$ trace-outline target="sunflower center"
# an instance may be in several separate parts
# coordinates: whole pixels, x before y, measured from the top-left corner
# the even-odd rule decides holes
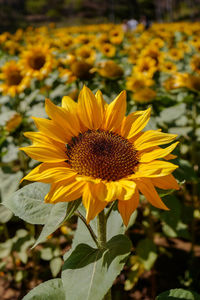
[[[46,61],[44,56],[43,55],[39,55],[34,57],[30,60],[30,64],[31,68],[36,69],[34,70],[39,70],[44,66],[45,62]]]
[[[111,181],[115,181],[127,176],[133,174],[138,163],[139,163],[137,153],[132,144],[128,140],[124,138],[119,135],[112,132],[100,130],[89,130],[85,132],[78,135],[80,136],[72,138],[71,142],[65,146],[68,148],[66,152],[68,157],[67,161],[73,169],[77,171],[79,175],[91,176],[95,178],[99,178],[103,180]]]
[[[9,74],[7,81],[7,84],[10,86],[19,85],[22,80],[22,76],[21,76],[20,72],[16,71],[17,72],[11,72],[13,73]]]

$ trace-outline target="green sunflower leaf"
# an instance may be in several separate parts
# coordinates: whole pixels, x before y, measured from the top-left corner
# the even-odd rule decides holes
[[[48,218],[40,234],[40,235],[34,245],[33,248],[39,244],[40,243],[44,242],[48,236],[57,230],[61,225],[64,220],[66,215],[67,207],[68,203],[64,202],[54,204],[51,210]]]
[[[94,300],[102,300],[102,299],[112,285],[115,279],[122,269],[129,254],[130,254],[131,244],[130,240],[124,235],[125,228],[122,224],[122,220],[117,211],[112,211],[112,212],[108,220],[108,233],[107,237],[108,241],[105,249],[97,249],[94,242],[90,236],[86,227],[81,220],[78,220],[78,225],[71,250],[64,255],[64,259],[65,261],[63,266],[62,277],[64,289],[70,300],[77,300],[81,299]],[[90,224],[94,232],[96,233],[96,220],[93,220]],[[77,290],[77,282],[79,282],[79,287]]]
[[[49,192],[49,185],[42,183],[32,183],[20,189],[7,198],[3,201],[3,205],[10,209],[14,214],[22,219],[27,222],[33,224],[45,224],[48,220],[51,211],[54,205],[53,204],[45,203],[44,200],[45,195]]]
[[[34,245],[33,248],[39,244],[40,243],[44,242],[48,236],[54,232],[66,221],[71,218],[74,213],[79,206],[81,202],[81,199],[78,199],[78,200],[70,202],[69,203],[65,202],[58,203],[53,205],[46,223],[45,224],[40,234],[40,235]]]
[[[190,291],[182,289],[172,289],[168,291],[162,293],[156,297],[156,300],[176,300],[180,299],[187,300],[200,300],[200,295],[192,291]]]
[[[102,300],[104,296],[112,285],[115,279],[122,269],[129,254],[130,254],[131,244],[130,240],[124,235],[116,235],[108,241],[105,249],[98,249],[82,243],[76,246],[76,248],[71,251],[70,255],[64,262],[62,275],[63,285],[67,296],[72,300],[86,299],[89,300]],[[78,289],[77,288],[77,282],[79,282]]]
[[[47,281],[39,285],[29,292],[22,300],[65,300],[65,293],[62,284],[62,280],[60,279],[54,279]]]

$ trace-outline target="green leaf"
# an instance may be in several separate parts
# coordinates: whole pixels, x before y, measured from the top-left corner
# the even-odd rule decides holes
[[[38,238],[33,247],[37,246],[40,243],[45,241],[47,237],[59,228],[65,218],[67,209],[67,204],[69,203],[64,202],[60,203],[54,204],[51,210],[47,220]]]
[[[32,246],[35,240],[28,232],[29,231],[22,229],[18,229],[14,237],[12,238],[13,244],[12,251],[16,251],[17,252],[20,259],[24,264],[26,264],[28,259],[28,250],[30,246]]]
[[[32,224],[45,224],[49,217],[52,208],[54,204],[44,203],[44,196],[48,193],[49,189],[49,185],[41,183],[33,183],[24,187],[17,191],[2,203],[16,215],[25,221]]]
[[[71,274],[71,270],[63,270],[62,276],[63,281],[67,295],[70,293],[71,297],[69,295],[69,300],[78,300],[84,298],[84,295],[88,293],[88,283],[91,288],[92,294],[96,285],[97,291],[93,295],[89,294],[87,300],[92,299],[102,299],[104,295],[111,286],[114,280],[121,270],[125,262],[122,256],[126,259],[128,257],[130,249],[130,242],[127,238],[121,234],[125,232],[126,228],[122,223],[122,220],[120,215],[117,210],[113,210],[110,215],[107,222],[107,239],[110,241],[107,243],[108,247],[112,247],[112,241],[114,244],[114,249],[109,253],[108,249],[103,251],[98,249],[96,249],[96,245],[88,232],[88,230],[83,222],[79,218],[77,229],[74,238],[71,250],[64,255],[65,262],[73,254],[73,259],[75,259],[78,254],[77,263],[81,256],[85,259],[84,255],[87,256],[87,252],[89,257],[86,257],[86,261],[91,261],[91,263],[84,267],[80,269],[74,269],[73,272],[76,281],[76,276],[81,279],[77,281],[81,283],[81,290],[79,296],[76,295],[77,289],[74,279],[72,281]],[[108,256],[111,255],[111,261],[116,252],[115,247],[121,249],[119,248],[123,246],[127,247],[127,254],[117,256],[112,262],[108,270],[105,265],[102,265],[104,255],[108,261]],[[97,224],[96,218],[90,222],[90,226],[91,226],[95,234],[97,233]],[[90,281],[91,277],[92,271],[94,271],[94,275],[95,283]],[[84,215],[85,212],[82,206],[78,210]],[[81,249],[82,254],[77,252],[77,248],[80,249],[80,244],[82,244]],[[99,276],[96,272],[95,266],[98,267]],[[117,241],[112,239],[114,236],[118,236]],[[99,280],[103,283],[100,286],[98,280]],[[77,264],[73,262],[75,268]],[[86,285],[82,284],[82,281],[84,281]],[[121,241],[125,237],[125,241]],[[96,261],[93,261],[95,257],[96,257]],[[85,293],[82,298],[83,291]],[[72,259],[67,263],[72,262]],[[67,266],[64,265],[63,269]],[[84,259],[82,263],[84,265]],[[104,272],[107,274],[106,276]]]
[[[105,249],[97,249],[82,243],[77,245],[76,248],[69,252],[71,253],[64,262],[62,275],[63,285],[66,293],[70,300],[77,300],[81,299],[94,300],[102,300],[104,296],[112,285],[115,279],[123,267],[131,249],[131,241],[124,235],[119,234],[111,238],[107,243]],[[77,282],[79,283],[77,289]]]
[[[188,182],[197,182],[198,184],[199,179],[197,175],[194,170],[194,168],[190,162],[186,160],[182,159],[178,159],[180,160],[177,160],[177,164],[175,160],[174,163],[178,165],[179,165],[179,167],[174,173],[175,177],[179,179],[179,181],[183,181],[186,180]]]
[[[5,243],[0,243],[0,259],[7,257],[10,255],[13,244],[12,239],[10,239],[4,242]]]
[[[58,97],[61,97],[65,95],[66,93],[66,85],[62,84],[64,85],[61,84],[57,86],[54,90],[50,92],[49,98],[54,100],[55,99]]]
[[[82,199],[78,199],[78,200],[67,203],[67,202],[58,203],[54,205],[53,206],[46,224],[44,226],[36,242],[33,247],[33,248],[40,243],[44,242],[48,236],[54,232],[61,226],[64,221],[66,221],[71,218],[74,213],[80,204]]]
[[[60,257],[57,257],[53,258],[50,262],[50,267],[53,277],[56,277],[60,271],[62,266],[63,261]]]
[[[200,300],[200,295],[192,291],[190,291],[182,289],[172,289],[168,291],[162,293],[156,297],[156,300],[176,300],[180,299],[187,300]]]
[[[54,279],[47,281],[39,285],[29,292],[22,300],[65,300],[65,293],[63,288],[62,281],[61,279]]]
[[[156,247],[152,240],[151,240],[147,238],[142,240],[138,243],[136,250],[136,252],[143,264],[146,270],[150,270],[154,264],[156,259],[157,259]]]
[[[48,247],[46,248],[42,248],[41,253],[41,257],[43,260],[50,261],[53,257],[53,253],[52,248]]]
[[[184,115],[186,108],[186,104],[184,103],[179,104],[165,109],[160,113],[160,118],[162,122],[170,123],[175,120],[179,119],[182,115]]]
[[[65,220],[67,220],[71,218],[74,213],[78,208],[81,203],[82,199],[80,199],[82,198],[78,199],[75,201],[69,202],[67,208],[67,214]]]
[[[23,175],[21,171],[18,172],[13,174],[7,173],[3,173],[0,169],[0,179],[1,183],[0,188],[0,197],[2,202],[6,201],[6,199],[10,197],[10,195],[16,191],[19,185],[20,179],[21,179]]]
[[[0,223],[6,223],[12,218],[13,214],[11,211],[4,206],[2,205],[0,205]]]
[[[186,136],[194,129],[190,126],[186,126],[184,127],[173,127],[169,128],[169,131],[167,132],[174,134],[178,134],[180,136]]]

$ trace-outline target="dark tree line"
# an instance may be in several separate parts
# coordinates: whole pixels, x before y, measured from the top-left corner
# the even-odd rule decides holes
[[[37,24],[38,22],[53,21],[64,21],[70,18],[80,18],[91,20],[91,22],[103,22],[109,21],[114,22],[119,22],[125,19],[135,18],[135,19],[139,20],[141,16],[147,16],[149,19],[159,21],[174,21],[184,19],[190,19],[194,20],[199,18],[200,6],[200,0],[121,0],[55,0],[0,0],[0,14],[1,22],[0,29],[1,31],[8,30],[14,30],[19,27],[24,27],[32,23]],[[184,9],[184,13],[182,13],[183,7]]]

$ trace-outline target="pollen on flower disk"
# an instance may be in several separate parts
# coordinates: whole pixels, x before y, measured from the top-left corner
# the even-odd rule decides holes
[[[89,130],[73,138],[70,143],[66,145],[67,151],[66,151],[68,158],[67,162],[71,165],[71,167],[75,170],[81,175],[91,176],[95,178],[98,178],[109,181],[113,181],[118,180],[124,177],[134,173],[136,167],[139,162],[138,160],[137,153],[132,144],[126,139],[115,133],[107,131],[99,130]]]

